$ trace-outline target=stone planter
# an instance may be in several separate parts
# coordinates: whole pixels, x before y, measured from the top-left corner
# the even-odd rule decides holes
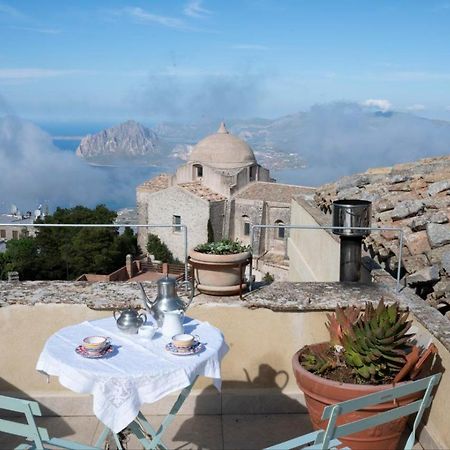
[[[321,377],[310,372],[301,366],[299,359],[302,349],[293,356],[292,363],[298,387],[303,391],[309,415],[314,429],[325,429],[327,422],[320,420],[325,406],[334,404],[391,388],[393,384],[383,385],[372,385],[341,383]],[[396,420],[338,439],[353,450],[394,450],[398,449],[399,442],[407,424],[408,417],[403,417]],[[411,403],[419,398],[421,394],[415,394],[398,400],[395,405],[391,402],[377,405],[339,417],[337,423],[339,425],[371,416],[391,409],[396,406],[401,406]],[[328,342],[309,346],[313,347],[328,346]],[[399,382],[397,386],[408,382]]]
[[[243,281],[246,263],[251,256],[251,252],[245,252],[227,255],[218,255],[203,253],[191,250],[189,254],[191,263],[194,268],[194,274],[197,284],[197,288],[200,292],[211,295],[235,295],[246,288],[246,284]]]

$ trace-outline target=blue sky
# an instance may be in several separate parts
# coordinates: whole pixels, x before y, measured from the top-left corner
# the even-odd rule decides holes
[[[414,112],[419,115],[450,120],[450,1],[276,0],[163,0],[132,1],[96,0],[58,1],[0,0],[0,114],[11,113],[37,121],[117,121],[132,118],[150,123],[162,120],[196,120],[216,114],[223,117],[274,117],[306,109],[315,104],[344,100],[363,103],[369,100],[383,108]]]

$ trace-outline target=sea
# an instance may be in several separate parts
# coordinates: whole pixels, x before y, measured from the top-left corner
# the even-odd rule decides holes
[[[105,199],[99,199],[99,203],[104,203],[110,208],[116,210],[135,207],[135,190],[136,186],[147,180],[152,178],[162,172],[173,172],[175,167],[124,166],[92,166],[95,170],[106,172],[110,180],[116,180],[123,185],[124,194],[121,198],[116,200]],[[39,126],[49,133],[53,138],[54,145],[62,152],[66,152],[75,153],[83,136],[90,134],[94,134],[116,124],[107,122],[97,123],[90,123],[81,124],[63,123],[40,123]],[[271,174],[278,182],[292,184],[299,184],[298,181],[299,176],[298,169],[281,169],[283,170],[271,171]]]

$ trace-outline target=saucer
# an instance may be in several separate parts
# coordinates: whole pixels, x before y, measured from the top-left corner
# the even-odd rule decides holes
[[[174,355],[182,356],[187,355],[191,355],[196,354],[200,352],[205,348],[204,344],[201,343],[197,341],[193,342],[195,343],[191,347],[181,348],[177,347],[171,342],[168,343],[165,347],[166,350],[170,353]]]
[[[112,346],[113,345],[109,345],[103,349],[99,352],[90,352],[87,350],[81,345],[79,345],[75,350],[76,353],[86,358],[91,359],[96,359],[104,357],[107,354],[113,351],[114,350]]]

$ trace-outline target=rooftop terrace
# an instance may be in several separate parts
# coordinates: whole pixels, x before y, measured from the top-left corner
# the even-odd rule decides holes
[[[397,294],[394,281],[382,271],[374,270],[372,284],[276,282],[247,294],[241,300],[237,297],[215,297],[196,295],[188,313],[192,317],[209,322],[221,330],[230,348],[222,363],[223,386],[220,394],[213,388],[207,378],[199,380],[165,439],[170,448],[201,449],[258,449],[296,436],[311,430],[303,396],[296,386],[291,367],[291,356],[303,345],[326,340],[325,312],[333,309],[336,304],[361,304],[367,301],[378,301],[381,295],[389,302],[398,301],[411,310],[420,339],[424,342],[432,340],[438,347],[443,367],[450,367],[450,332],[448,320],[407,289]],[[1,368],[0,392],[36,399],[44,406],[45,416],[41,422],[59,436],[71,437],[87,443],[94,442],[101,429],[92,413],[91,396],[75,394],[62,387],[55,378],[47,384],[44,377],[34,371],[35,363],[46,339],[57,330],[64,326],[111,315],[111,311],[131,305],[141,306],[139,287],[134,283],[42,282],[0,283],[0,324],[6,340],[0,359]],[[416,448],[446,448],[450,442],[450,429],[446,413],[450,376],[445,372],[439,388]],[[174,397],[170,396],[157,403],[145,405],[143,413],[155,423],[162,419]],[[144,283],[149,297],[156,296],[155,284]],[[11,444],[0,435],[0,449]],[[130,440],[128,448],[139,448],[136,441]],[[30,336],[34,346],[29,346]]]

